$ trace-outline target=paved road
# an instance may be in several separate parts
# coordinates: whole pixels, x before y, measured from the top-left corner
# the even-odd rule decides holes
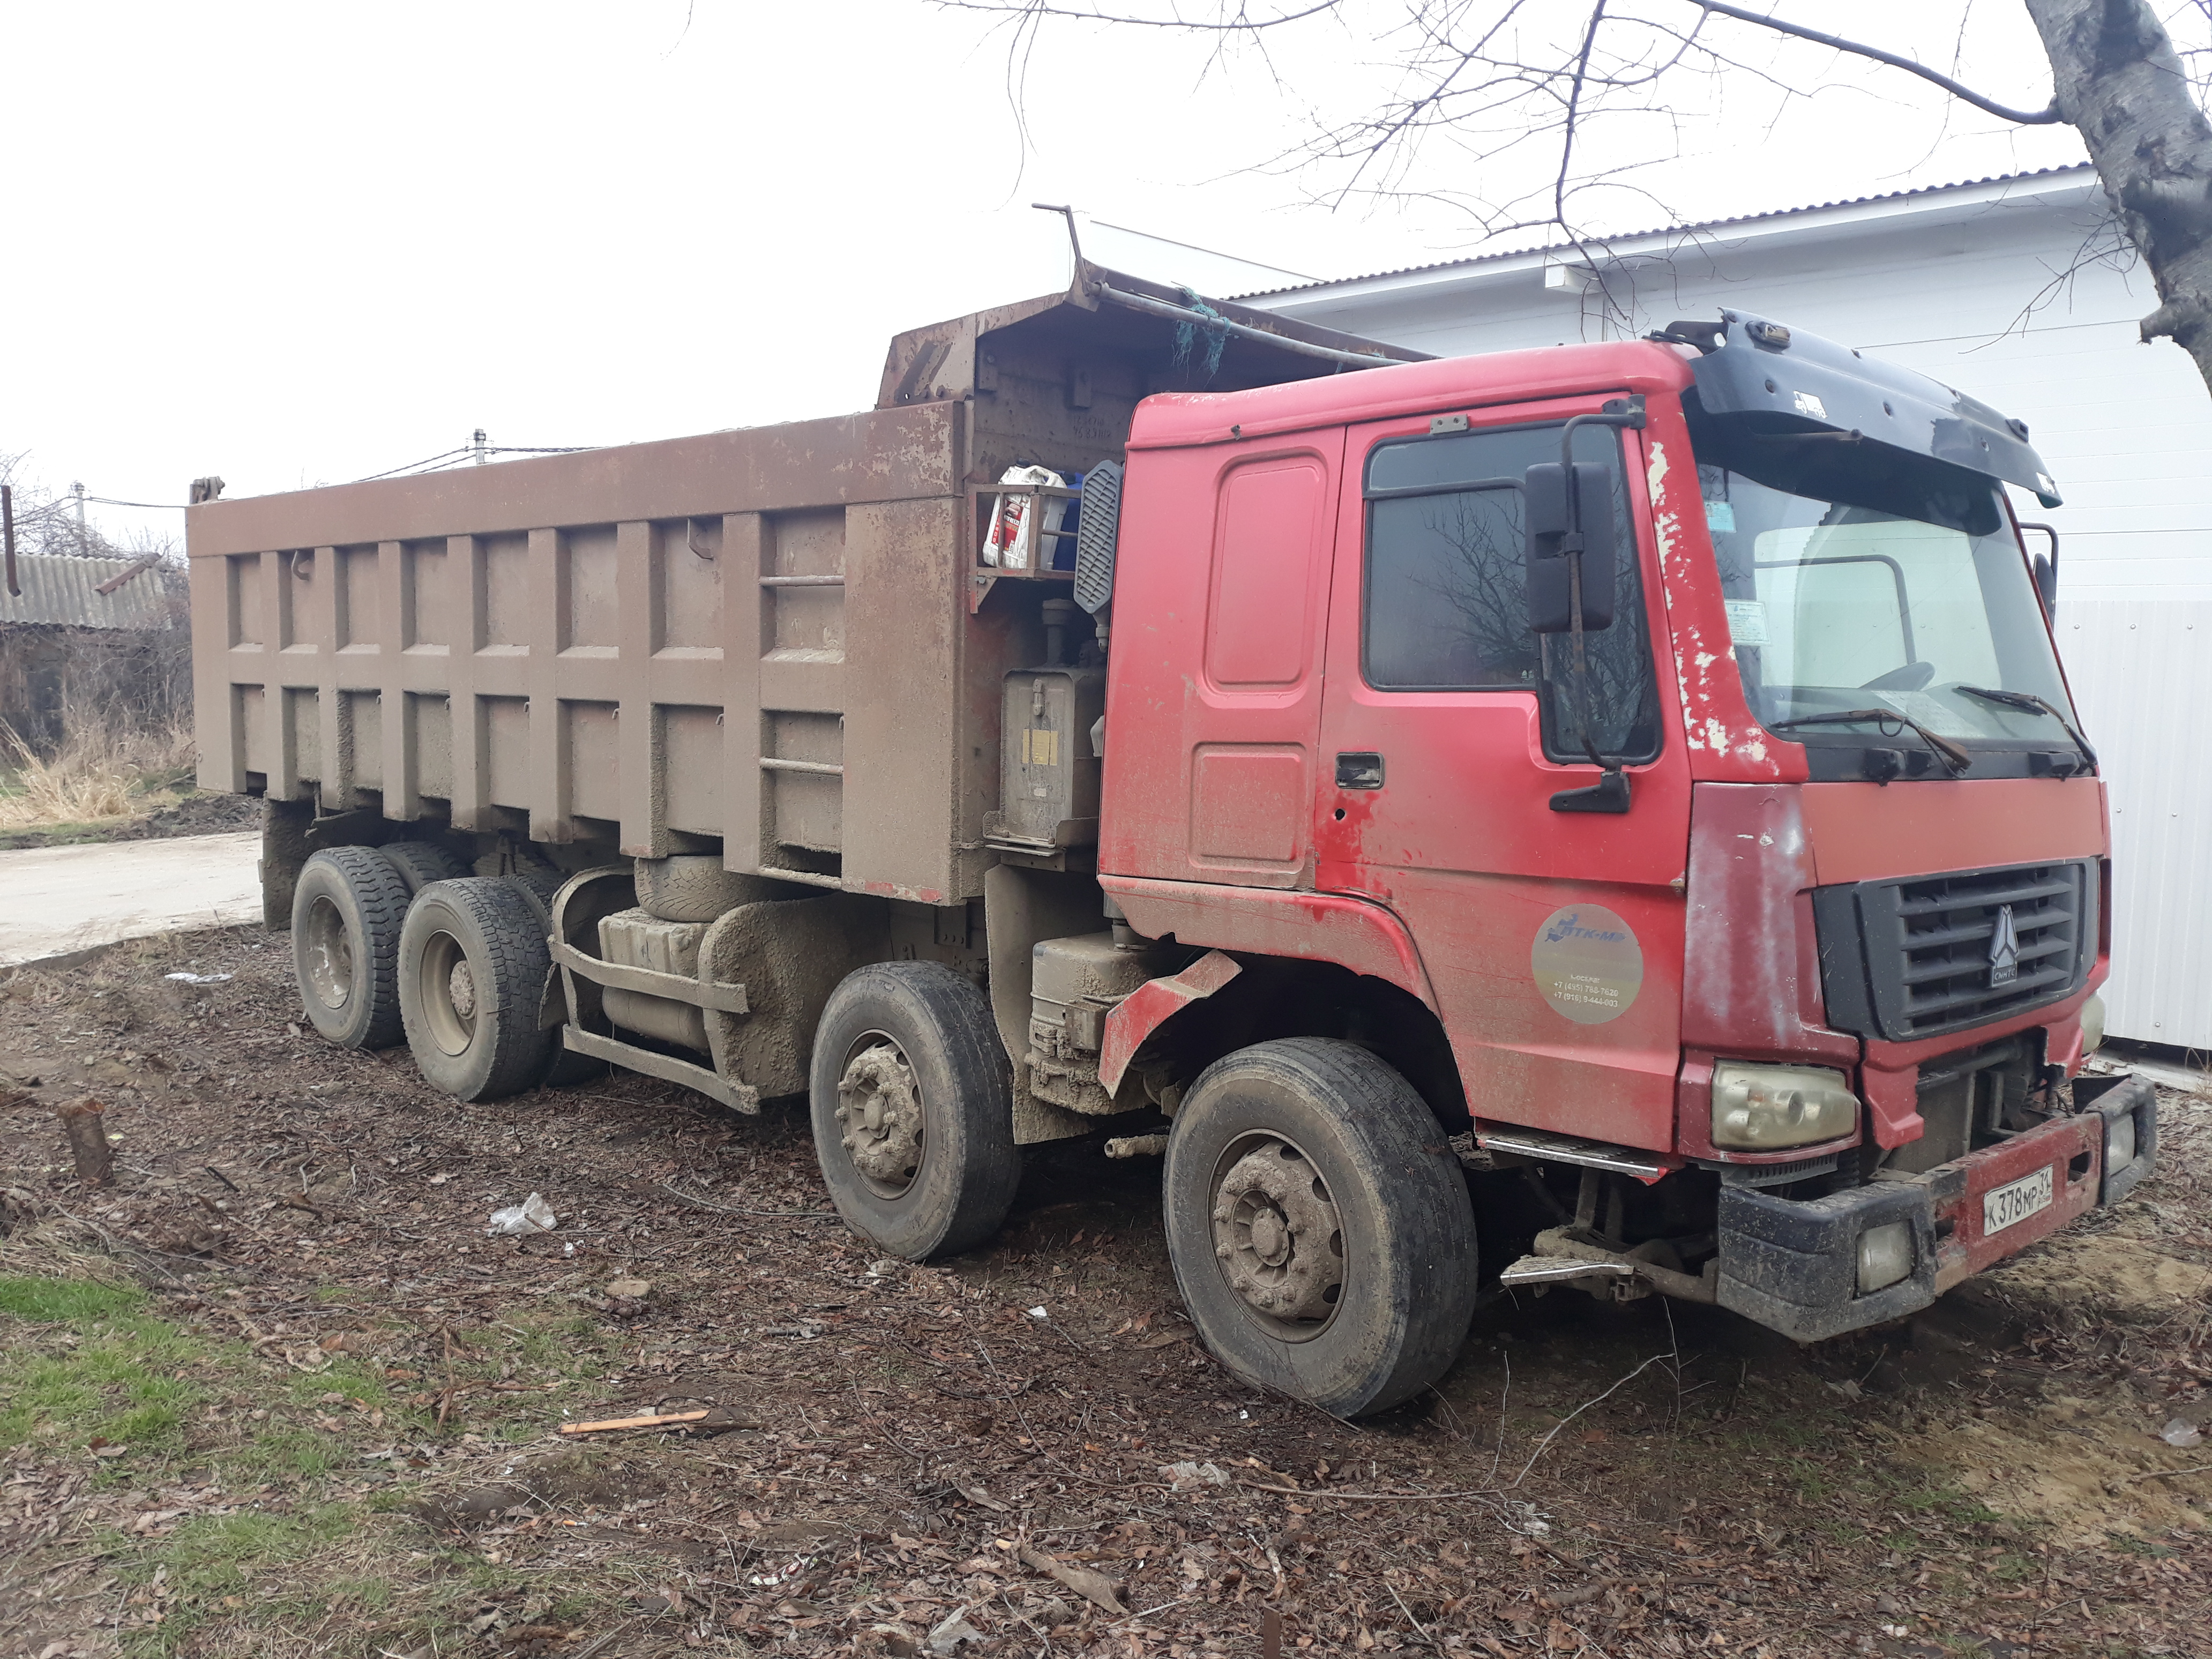
[[[177,929],[258,921],[262,910],[256,867],[261,838],[258,831],[205,836],[88,844],[0,852],[0,968]]]

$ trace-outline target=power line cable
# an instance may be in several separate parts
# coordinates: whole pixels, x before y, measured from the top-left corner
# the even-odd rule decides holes
[[[352,483],[376,481],[482,453],[550,454],[586,453],[600,446],[542,447],[501,446],[457,449]],[[18,512],[15,515],[17,525],[73,508],[80,498],[72,495],[55,499],[42,506]],[[153,510],[185,510],[186,504],[149,502],[88,495],[81,498],[85,503]]]
[[[375,481],[406,472],[458,456],[464,456],[472,452],[464,447],[442,452],[424,460],[406,464],[383,472],[351,481],[356,483]]]
[[[543,447],[492,446],[470,446],[452,450],[383,472],[352,481],[356,483],[377,481],[453,463],[487,453],[548,454],[581,453],[600,446]]]

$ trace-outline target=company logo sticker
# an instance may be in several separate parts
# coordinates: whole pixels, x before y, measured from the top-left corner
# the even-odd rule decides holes
[[[1531,950],[1532,973],[1540,992],[1556,1012],[1578,1024],[1601,1024],[1618,1018],[1634,1004],[1644,975],[1644,961],[1638,941],[1625,920],[1604,906],[1583,904],[1557,909],[1539,927]]]

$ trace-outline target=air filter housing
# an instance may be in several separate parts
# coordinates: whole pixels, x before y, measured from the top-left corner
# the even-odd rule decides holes
[[[1081,514],[1078,529],[1073,598],[1086,613],[1096,616],[1109,604],[1112,593],[1118,532],[1120,497],[1124,473],[1122,465],[1109,460],[1099,463],[1085,474],[1081,495]]]

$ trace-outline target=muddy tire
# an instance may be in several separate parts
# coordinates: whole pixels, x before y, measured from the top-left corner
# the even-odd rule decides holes
[[[295,974],[307,1017],[320,1036],[343,1047],[371,1049],[394,1046],[404,1036],[396,968],[410,889],[377,848],[346,847],[319,851],[306,861],[295,888],[290,920]]]
[[[957,1254],[989,1238],[1001,1224],[1020,1176],[1021,1159],[1012,1138],[1010,1070],[988,1002],[972,983],[941,963],[901,963],[866,966],[848,975],[831,995],[817,1030],[811,1075],[811,1112],[817,1158],[836,1207],[854,1232],[902,1259],[922,1261]]]
[[[410,841],[386,844],[376,850],[398,872],[410,896],[433,882],[463,878],[469,872],[461,860],[441,846],[427,842]]]
[[[537,912],[538,933],[542,935],[550,935],[551,910],[554,899],[568,878],[550,865],[526,864],[497,878],[523,894]]]
[[[1369,1052],[1346,1042],[1302,1038],[1261,1043],[1223,1057],[1200,1076],[1175,1116],[1165,1163],[1164,1207],[1170,1256],[1188,1313],[1212,1352],[1237,1376],[1347,1419],[1386,1409],[1409,1399],[1449,1368],[1463,1343],[1474,1304],[1477,1275],[1476,1230],[1465,1182],[1434,1116],[1402,1075]]]
[[[421,890],[408,912],[398,947],[399,1002],[409,1044],[422,1075],[438,1089],[465,1102],[495,1099],[534,1086],[545,1076],[557,1032],[541,1030],[538,1015],[550,961],[543,924],[530,896],[503,878],[470,878],[435,883]]]

